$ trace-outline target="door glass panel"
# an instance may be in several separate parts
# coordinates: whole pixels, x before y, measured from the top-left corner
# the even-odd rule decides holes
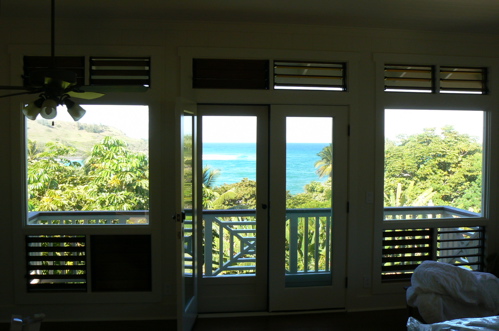
[[[333,161],[332,139],[333,117],[286,117],[286,124],[286,230],[285,251],[286,287],[322,286],[331,284],[332,199]]]
[[[251,275],[256,275],[256,175],[256,116],[202,116],[202,131],[203,169],[202,176],[203,198],[204,254],[205,254],[204,277],[216,276]]]
[[[191,114],[185,113],[183,119],[183,174],[184,178],[183,187],[183,208],[186,214],[183,231],[184,235],[184,284],[185,288],[184,292],[185,298],[184,304],[187,306],[194,295],[195,253],[194,236],[193,209],[193,162],[194,158],[193,139],[193,117]]]

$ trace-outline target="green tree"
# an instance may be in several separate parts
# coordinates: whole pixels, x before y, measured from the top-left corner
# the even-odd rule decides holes
[[[75,149],[61,144],[51,142],[47,143],[43,151],[37,150],[35,142],[28,142],[28,172],[27,176],[28,184],[28,210],[48,211],[65,210],[75,210],[73,209],[66,209],[74,205],[75,201],[68,198],[65,192],[66,188],[76,186],[81,183],[81,168],[79,163],[72,162],[67,158],[75,153]]]
[[[127,149],[127,144],[123,141],[110,137],[105,137],[101,143],[97,144],[93,147],[89,158],[86,160],[84,169],[87,176],[91,179],[88,183],[88,192],[94,203],[94,209],[111,210],[145,210],[149,208],[149,164],[147,156],[142,153],[134,153]]]
[[[414,186],[415,182],[411,181],[405,190],[402,189],[402,183],[399,182],[397,185],[396,191],[385,192],[385,201],[389,201],[388,206],[396,207],[407,206],[427,206],[433,203],[431,198],[436,194],[431,187],[426,190],[422,193],[418,195],[413,193],[415,189]]]
[[[332,176],[333,158],[333,148],[332,143],[326,146],[316,155],[320,157],[320,159],[319,160],[315,162],[314,166],[317,168],[316,172],[320,178],[327,176],[331,177]]]
[[[215,189],[219,194],[223,194],[225,192],[234,192],[231,198],[229,198],[223,202],[223,209],[256,209],[256,181],[243,178],[240,182],[231,184],[224,184],[219,187]]]
[[[37,151],[35,142],[28,144],[28,176],[29,211],[36,211],[115,210],[140,210],[149,208],[149,172],[148,160],[145,154],[132,152],[127,149],[127,145],[122,141],[107,136],[102,142],[94,146],[90,156],[86,161],[83,168],[79,162],[73,162],[68,158],[75,153],[75,149],[58,143],[49,142],[43,151]]]
[[[305,185],[303,193],[292,195],[288,193],[286,201],[286,206],[291,209],[300,208],[331,208],[332,194],[331,184],[332,179],[328,177],[328,179],[325,183],[314,181],[306,185]]]
[[[234,191],[229,189],[224,191],[217,190],[214,186],[216,179],[220,174],[220,170],[211,168],[207,166],[205,166],[202,171],[203,204],[203,208],[208,209],[225,209],[226,201],[235,197]]]
[[[432,194],[431,199],[434,205],[442,205],[479,211],[481,204],[481,193],[482,146],[473,138],[466,134],[459,133],[451,126],[442,127],[440,135],[435,128],[424,129],[423,133],[407,136],[400,136],[397,141],[386,140],[385,145],[385,206],[392,206],[395,200],[389,197],[399,191],[403,191],[406,201],[416,201],[431,190]]]

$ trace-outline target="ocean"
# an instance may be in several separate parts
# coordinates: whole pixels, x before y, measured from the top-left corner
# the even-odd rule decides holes
[[[203,143],[203,166],[209,166],[210,168],[220,170],[220,175],[214,183],[215,186],[236,183],[245,178],[252,180],[256,180],[256,146],[252,143]],[[321,158],[317,155],[328,143],[287,143],[287,163],[286,167],[287,179],[287,189],[292,194],[296,194],[304,192],[304,186],[313,181],[325,182],[327,178],[320,179],[313,164]]]

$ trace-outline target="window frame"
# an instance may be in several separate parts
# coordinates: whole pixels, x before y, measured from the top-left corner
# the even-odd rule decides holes
[[[13,260],[25,261],[25,237],[32,235],[86,235],[88,241],[92,235],[112,234],[121,235],[147,235],[151,236],[152,286],[151,291],[139,292],[118,291],[111,293],[100,293],[93,291],[65,293],[58,292],[48,293],[29,293],[26,284],[26,263],[17,263],[11,268],[14,287],[15,301],[21,304],[111,304],[133,302],[148,304],[161,301],[163,287],[162,282],[163,272],[158,268],[165,254],[161,248],[161,237],[162,229],[169,226],[161,221],[162,210],[153,206],[161,206],[161,195],[150,196],[149,214],[151,219],[156,219],[145,226],[63,226],[56,225],[48,227],[27,225],[27,188],[26,175],[27,171],[25,118],[21,111],[23,102],[32,101],[34,95],[13,99],[9,115],[12,143],[10,147],[12,184],[11,188],[13,208],[12,237]],[[148,89],[142,93],[117,93],[110,91],[101,99],[85,100],[84,104],[103,105],[147,105],[149,109],[149,122],[163,121],[160,101],[163,91]],[[118,46],[113,49],[113,53],[131,57],[140,57],[147,53],[155,64],[155,71],[151,73],[152,79],[160,85],[164,83],[165,78],[159,76],[165,69],[163,50],[159,47],[147,47],[139,49],[127,46]],[[9,48],[10,58],[11,85],[22,85],[22,61],[24,55],[37,56],[47,56],[41,48],[30,45],[17,45]],[[149,153],[150,185],[155,187],[156,192],[162,184],[160,168],[161,141],[159,137],[155,138],[149,129]],[[83,56],[87,58],[102,51],[100,46],[75,47],[62,45],[58,48],[61,56]]]
[[[492,136],[491,131],[492,113],[494,109],[493,86],[493,81],[488,82],[489,93],[485,94],[418,93],[387,93],[384,88],[384,74],[385,64],[402,63],[408,63],[425,66],[429,63],[434,64],[438,67],[442,66],[463,67],[486,67],[490,71],[499,64],[491,59],[417,55],[405,55],[385,53],[374,54],[374,59],[376,78],[376,106],[376,142],[375,191],[374,198],[375,210],[374,233],[374,249],[372,269],[373,281],[373,293],[398,293],[401,286],[410,284],[406,281],[382,282],[381,276],[383,231],[397,229],[454,227],[465,226],[479,226],[488,227],[496,216],[497,212],[491,209],[490,203],[497,194],[497,190],[491,186],[492,177],[491,170],[496,162],[491,156],[491,152],[497,145],[497,139]],[[478,110],[484,112],[483,162],[482,167],[483,184],[482,191],[482,216],[477,218],[404,220],[384,221],[384,158],[385,154],[384,127],[384,115],[385,109],[466,110]]]

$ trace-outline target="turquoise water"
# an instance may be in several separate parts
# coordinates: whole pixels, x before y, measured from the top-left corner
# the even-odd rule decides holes
[[[214,185],[230,184],[240,182],[244,177],[252,180],[256,180],[256,148],[255,144],[249,143],[203,143],[203,166],[208,166],[211,168],[220,170],[220,175],[217,179]],[[291,194],[295,194],[303,192],[304,186],[312,181],[319,181],[324,182],[326,178],[319,179],[316,173],[315,162],[321,159],[316,155],[328,144],[324,143],[287,143],[287,189]]]

